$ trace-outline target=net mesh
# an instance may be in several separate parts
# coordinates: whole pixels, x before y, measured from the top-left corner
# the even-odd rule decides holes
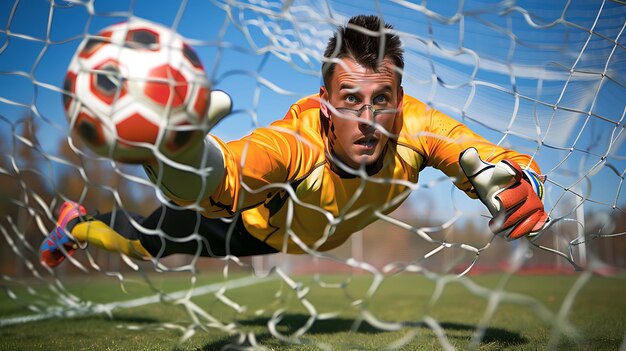
[[[617,2],[604,1],[520,2],[445,1],[416,3],[398,0],[355,5],[349,1],[208,1],[130,2],[61,1],[39,2],[14,0],[0,4],[0,214],[2,286],[13,301],[27,301],[31,314],[0,318],[0,326],[57,318],[107,313],[155,303],[177,305],[186,315],[158,326],[179,331],[179,344],[199,333],[221,332],[237,336],[228,342],[234,348],[263,348],[264,342],[237,319],[252,310],[237,293],[238,288],[280,281],[272,299],[252,313],[269,316],[264,327],[271,337],[287,343],[312,343],[323,350],[342,347],[306,337],[313,326],[351,311],[350,331],[367,324],[377,331],[403,331],[394,342],[380,346],[394,349],[410,345],[420,334],[418,324],[433,330],[440,348],[454,349],[448,326],[426,312],[401,322],[372,310],[382,287],[398,276],[421,275],[434,285],[426,306],[435,306],[454,282],[488,302],[476,325],[470,347],[478,348],[501,303],[514,303],[529,309],[554,330],[545,340],[554,347],[562,335],[578,336],[567,316],[577,295],[596,272],[618,278],[623,268],[626,249],[623,182],[626,169],[626,155],[623,144],[626,92],[624,79],[626,8]],[[164,24],[186,37],[201,57],[213,86],[232,93],[236,110],[211,132],[225,140],[238,138],[283,116],[291,102],[318,90],[320,58],[333,29],[358,12],[380,14],[399,31],[406,51],[405,92],[456,118],[495,143],[533,156],[547,176],[545,204],[553,221],[539,238],[508,243],[488,232],[488,213],[479,202],[467,199],[442,173],[425,169],[407,202],[389,216],[378,212],[379,221],[355,235],[343,247],[326,253],[309,249],[306,255],[211,259],[188,256],[169,257],[156,263],[137,262],[127,257],[91,249],[83,250],[56,271],[39,265],[36,248],[56,223],[56,210],[63,201],[77,201],[91,211],[148,214],[166,200],[137,167],[96,157],[68,132],[61,101],[64,72],[81,39],[111,24],[137,16]],[[466,273],[499,272],[506,275],[537,271],[580,272],[557,313],[532,297],[508,292],[503,285],[492,289],[476,284]],[[66,288],[74,277],[85,273],[118,280],[120,297],[101,304]],[[125,299],[122,292],[137,279],[155,293],[136,299]],[[309,297],[321,290],[338,291],[345,303],[339,306]],[[169,290],[155,283],[155,273],[165,273],[187,282]],[[293,307],[304,311],[301,323],[287,330],[280,324]],[[197,303],[194,297],[211,294],[222,308]],[[219,283],[203,284],[201,272],[220,272]],[[366,283],[355,288],[354,278],[364,276]]]

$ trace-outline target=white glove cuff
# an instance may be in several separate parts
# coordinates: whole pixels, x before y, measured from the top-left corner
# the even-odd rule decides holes
[[[543,183],[545,182],[546,177],[537,175],[534,171],[528,169],[523,171],[523,176],[531,185],[533,189],[540,199],[543,200],[544,194],[544,187]]]

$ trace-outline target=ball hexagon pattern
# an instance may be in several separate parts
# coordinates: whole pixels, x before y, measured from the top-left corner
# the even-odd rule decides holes
[[[144,163],[154,158],[157,152],[168,157],[175,155],[186,146],[203,138],[206,131],[206,115],[209,105],[210,85],[200,59],[192,47],[188,45],[182,37],[167,27],[140,19],[131,20],[110,26],[82,41],[69,66],[64,82],[63,104],[71,129],[79,135],[93,151],[102,156],[129,163]]]

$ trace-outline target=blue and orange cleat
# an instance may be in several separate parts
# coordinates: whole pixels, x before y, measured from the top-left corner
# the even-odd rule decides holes
[[[83,206],[73,202],[64,202],[61,207],[59,217],[57,221],[57,226],[48,236],[41,245],[39,250],[41,263],[52,268],[57,266],[65,259],[66,255],[73,255],[79,245],[66,233],[68,224],[78,218],[86,215],[86,211]]]

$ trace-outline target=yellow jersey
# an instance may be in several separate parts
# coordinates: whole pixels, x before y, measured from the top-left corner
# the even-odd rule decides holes
[[[210,218],[232,217],[240,214],[245,227],[250,234],[280,251],[291,253],[304,253],[303,246],[319,250],[328,250],[339,246],[352,234],[378,219],[377,213],[388,214],[401,204],[417,184],[420,170],[429,166],[439,169],[452,179],[458,188],[475,198],[471,185],[461,170],[458,162],[460,153],[471,146],[476,148],[483,160],[494,163],[506,158],[540,174],[539,168],[531,157],[497,146],[478,135],[461,123],[405,94],[401,110],[396,117],[393,133],[374,174],[350,174],[337,169],[328,154],[325,118],[321,118],[319,95],[310,95],[293,104],[285,117],[266,127],[259,128],[240,140],[224,142],[216,138],[224,155],[225,174],[216,191],[201,201],[204,216]]]

